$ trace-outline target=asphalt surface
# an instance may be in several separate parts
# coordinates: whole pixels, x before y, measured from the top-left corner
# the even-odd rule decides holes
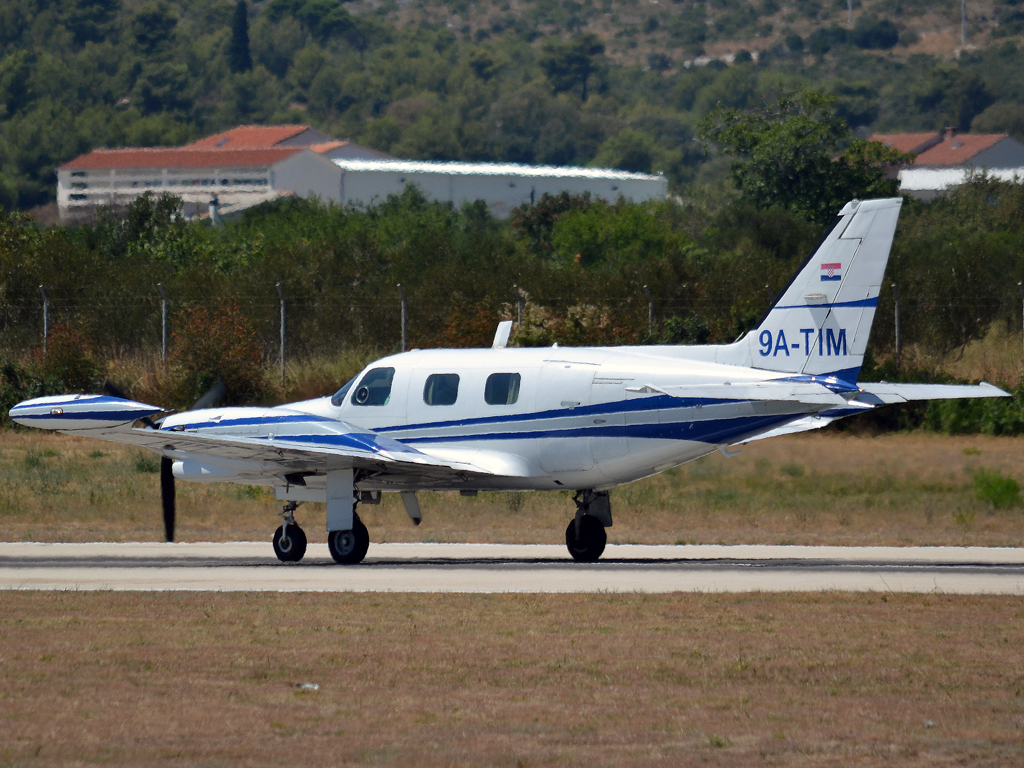
[[[0,589],[71,590],[325,591],[430,592],[765,592],[838,590],[978,594],[1024,594],[1024,549],[968,547],[665,546],[609,545],[600,563],[574,564],[562,545],[421,544],[371,544],[366,560],[359,566],[337,566],[331,561],[325,544],[310,544],[305,560],[296,564],[278,563],[268,542],[232,542],[228,543],[86,543],[80,544],[0,543]]]

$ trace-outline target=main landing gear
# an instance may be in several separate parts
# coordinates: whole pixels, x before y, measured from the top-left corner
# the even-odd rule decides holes
[[[363,560],[368,550],[369,544],[368,530],[353,510],[353,530],[332,531],[328,535],[328,548],[333,559],[339,564],[357,564]]]
[[[573,499],[577,507],[575,518],[568,524],[565,536],[568,550],[573,559],[578,562],[596,562],[604,551],[607,540],[605,529],[612,524],[608,492],[578,491]]]
[[[283,523],[276,531],[273,538],[273,545],[276,556],[283,562],[297,562],[301,560],[306,552],[307,542],[305,532],[295,523],[294,512],[300,502],[290,501],[283,505],[281,515]]]

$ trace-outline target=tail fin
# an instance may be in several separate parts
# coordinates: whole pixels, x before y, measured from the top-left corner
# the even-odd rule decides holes
[[[833,377],[855,383],[862,364],[901,205],[902,198],[849,202],[842,210],[829,231],[758,325],[736,344],[721,349],[716,359],[773,371]]]

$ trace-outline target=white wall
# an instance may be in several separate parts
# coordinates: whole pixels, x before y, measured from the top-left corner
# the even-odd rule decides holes
[[[909,168],[899,171],[900,191],[911,193],[917,191],[943,191],[963,184],[971,173],[979,173],[996,180],[1024,182],[1024,168],[1011,168],[989,169],[956,167],[958,168]]]
[[[271,187],[277,192],[290,191],[303,198],[317,196],[324,202],[342,203],[341,188],[342,171],[329,159],[310,151],[305,151],[282,160],[271,167],[272,175]]]
[[[667,195],[667,180],[663,177],[652,179],[613,179],[540,176],[450,174],[377,170],[349,170],[344,172],[341,185],[342,198],[347,205],[359,207],[382,202],[389,194],[401,194],[407,185],[414,184],[426,195],[434,200],[452,202],[456,207],[480,199],[485,201],[495,216],[502,218],[509,216],[514,208],[525,203],[538,200],[545,193],[554,195],[566,191],[573,195],[589,191],[592,196],[613,202],[621,196],[637,202],[655,199],[665,199]]]

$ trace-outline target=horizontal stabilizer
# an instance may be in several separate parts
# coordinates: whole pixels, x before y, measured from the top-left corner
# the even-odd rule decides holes
[[[986,382],[976,385],[905,384],[877,383],[866,383],[862,382],[858,385],[863,392],[856,400],[873,405],[895,404],[913,401],[974,398],[1009,397],[1008,393]]]
[[[743,444],[758,440],[792,434],[824,428],[837,419],[849,414],[844,414],[834,417],[828,417],[815,414],[798,419],[781,426],[742,441]]]

